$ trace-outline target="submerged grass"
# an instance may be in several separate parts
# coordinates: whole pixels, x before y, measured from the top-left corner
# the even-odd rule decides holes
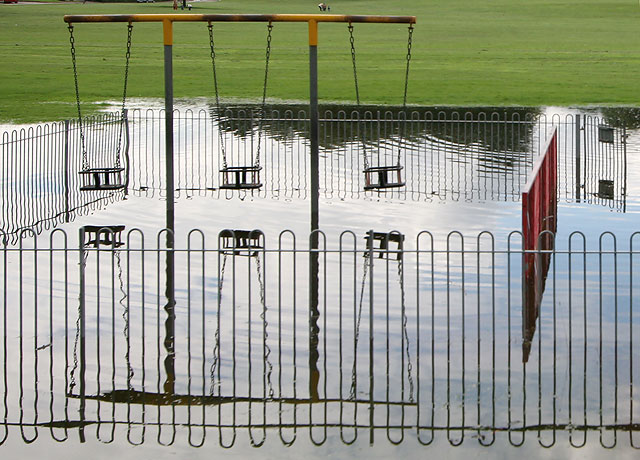
[[[637,32],[640,8],[637,2],[608,0],[399,0],[334,0],[329,3],[334,14],[396,14],[417,16],[408,102],[421,105],[639,105],[640,37]],[[75,100],[68,32],[62,18],[64,14],[126,13],[172,13],[171,2],[118,4],[59,2],[55,4],[0,5],[0,96],[0,121],[28,122],[69,118],[75,115]],[[360,96],[364,104],[400,104],[402,100],[407,32],[405,25],[355,25]],[[121,99],[122,92],[126,31],[125,24],[77,24],[75,29],[81,95],[86,113],[99,109],[95,102]],[[263,89],[266,24],[215,24],[220,92],[223,98],[260,99]],[[268,96],[280,100],[308,100],[308,49],[306,24],[274,24]],[[177,23],[174,29],[174,90],[176,98],[214,97],[207,29],[204,23]],[[319,50],[319,95],[322,102],[342,102],[355,100],[348,32],[345,24],[321,24]],[[135,23],[128,96],[163,98],[163,54],[161,24]],[[317,13],[317,0],[224,0],[210,3],[190,0],[196,13]]]

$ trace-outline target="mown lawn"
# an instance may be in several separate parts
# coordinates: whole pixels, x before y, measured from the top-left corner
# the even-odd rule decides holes
[[[640,76],[640,7],[637,1],[593,0],[330,0],[331,13],[417,15],[408,102],[421,105],[639,105]],[[62,17],[66,14],[124,13],[172,13],[171,2],[144,4],[58,2],[50,5],[0,5],[0,121],[30,122],[74,117],[75,109],[68,32]],[[363,103],[400,104],[402,99],[407,34],[405,25],[371,25],[355,25],[360,92]],[[126,31],[126,24],[78,24],[75,28],[82,100],[87,113],[100,107],[96,102],[121,99]],[[225,23],[216,25],[219,84],[222,97],[258,100],[262,93],[266,30],[265,24]],[[273,46],[268,96],[276,100],[305,101],[308,96],[307,25],[276,23],[273,34]],[[175,25],[174,68],[174,92],[178,100],[214,96],[206,24],[202,23],[180,23]],[[343,24],[321,24],[319,50],[320,99],[324,102],[354,101],[354,90],[347,25]],[[135,23],[129,86],[129,96],[163,98],[162,25]],[[317,0],[225,0],[218,2],[191,2],[195,13],[317,13]]]

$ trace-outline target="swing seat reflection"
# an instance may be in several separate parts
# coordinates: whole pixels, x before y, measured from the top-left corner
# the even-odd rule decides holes
[[[365,181],[364,190],[370,190],[402,187],[406,184],[402,179],[402,171],[403,167],[399,165],[394,165],[392,166],[385,166],[369,167],[364,169]]]
[[[117,167],[113,168],[91,168],[79,172],[81,179],[81,185],[80,190],[85,191],[119,190],[125,187],[125,186],[122,180],[122,173],[125,169],[121,167]]]
[[[259,166],[237,166],[235,167],[227,167],[220,170],[221,176],[221,182],[220,189],[258,189],[262,187],[262,183],[260,181],[260,170],[263,169]]]

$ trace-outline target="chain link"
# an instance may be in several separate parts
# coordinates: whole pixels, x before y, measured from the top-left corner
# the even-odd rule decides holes
[[[131,52],[132,34],[133,24],[128,22],[127,43],[126,56],[124,80],[122,101],[121,108],[121,120],[119,136],[117,145],[115,167],[119,169],[120,165],[121,146],[125,121],[126,123],[126,100],[130,58]]]
[[[353,31],[354,29],[353,25],[350,23],[348,27],[350,38],[350,42],[352,61],[355,89],[357,106],[360,106],[359,88],[358,83],[355,48]]]
[[[268,335],[267,331],[268,323],[266,317],[267,307],[265,297],[265,285],[262,276],[262,269],[260,261],[260,254],[255,254],[258,281],[259,285],[261,304],[263,309],[260,315],[261,320],[263,321],[264,341],[264,357],[266,369],[265,375],[269,391],[269,398],[273,399],[274,395],[274,391],[271,379],[273,368],[269,358],[271,353],[271,350],[267,343]]]
[[[406,57],[406,66],[404,87],[403,102],[403,106],[404,126],[406,131],[406,120],[407,116],[406,111],[407,98],[409,77],[410,63],[411,59],[412,39],[413,31],[414,29],[413,24],[410,24],[408,28],[407,54]],[[398,146],[397,162],[397,166],[401,166],[401,153],[402,149]]]
[[[75,40],[73,32],[73,24],[70,23],[68,27],[70,35],[69,39],[70,43],[74,80],[75,92],[78,117],[78,124],[81,143],[82,165],[82,170],[85,171],[89,169],[88,156],[87,152],[83,126],[78,80],[77,63],[75,44]],[[121,146],[124,128],[124,124],[126,120],[125,110],[126,106],[126,98],[130,56],[131,52],[132,34],[133,25],[129,22],[128,26],[127,43],[124,84],[121,111],[121,120],[119,136],[116,153],[115,164],[116,169],[120,167]]]
[[[359,339],[359,335],[362,313],[362,309],[369,263],[373,263],[372,257],[365,260],[364,265],[359,304],[358,313],[354,335],[354,358],[352,370],[352,376],[351,387],[349,396],[349,400],[355,401],[356,397],[357,364],[357,347]],[[368,250],[364,255],[366,257],[370,255]]]
[[[215,376],[216,378],[216,372],[218,368],[218,357],[220,346],[219,319],[220,315],[220,311],[218,311],[218,323],[216,327],[214,338],[213,361],[210,370],[210,395],[215,397],[215,391],[217,387],[219,394],[220,382],[216,383]],[[223,259],[218,287],[218,295],[220,299],[221,297],[225,271],[227,259],[227,255],[223,253]]]
[[[406,108],[407,96],[409,76],[410,64],[411,59],[412,39],[413,31],[414,29],[413,24],[410,24],[408,30],[408,41],[407,46],[406,65],[405,80],[404,91],[403,104],[403,108]]]
[[[82,306],[79,300],[78,305],[78,313],[76,321],[76,331],[74,341],[74,345],[72,354],[73,358],[73,365],[70,374],[68,394],[72,395],[73,390],[76,385],[75,373],[79,366],[78,351],[79,340],[80,336],[82,310]],[[88,253],[85,249],[82,260],[80,270],[83,271],[86,269],[86,265],[88,257]]]
[[[86,147],[86,144],[84,135],[80,101],[78,81],[78,76],[76,59],[75,40],[73,33],[73,24],[69,23],[68,29],[70,34],[71,55],[72,59],[73,70],[75,89],[76,100],[78,116],[78,123],[81,143],[82,165],[82,171],[89,169]]]
[[[222,130],[222,118],[220,104],[216,65],[215,61],[216,57],[214,42],[213,24],[209,21],[208,25],[209,37],[210,51],[214,84],[215,95],[217,116],[218,128],[219,142],[222,155],[223,169],[227,169],[228,165],[224,140],[224,136]]]
[[[359,89],[357,72],[356,57],[355,44],[353,32],[354,28],[350,22],[348,28],[350,39],[350,44],[355,88],[357,107],[359,109],[360,105]],[[363,151],[363,157],[364,169],[365,171],[369,169],[369,165],[367,153],[367,148],[365,139],[366,127],[364,121],[358,124],[358,130],[363,130],[359,137],[361,140]],[[359,110],[358,111],[358,117],[360,117]]]
[[[119,302],[122,307],[122,317],[124,322],[123,333],[126,343],[125,359],[127,367],[127,390],[133,390],[132,380],[135,374],[131,363],[130,346],[130,312],[128,304],[124,302],[127,298],[127,294],[124,288],[123,273],[121,261],[120,251],[114,250],[113,255],[116,261],[118,272],[119,289],[122,295]]]
[[[272,32],[273,26],[270,21],[268,25],[268,30],[266,52],[264,80],[263,89],[262,102],[260,114],[260,118],[258,132],[258,140],[256,158],[255,156],[254,165],[256,167],[260,166],[261,137],[263,121],[265,116],[266,100],[268,77],[269,64],[271,51]]]
[[[398,261],[398,279],[401,295],[401,310],[403,334],[405,342],[405,350],[407,358],[407,376],[409,384],[409,400],[412,404],[414,401],[414,384],[412,374],[412,364],[411,360],[409,339],[408,332],[408,319],[406,313],[406,308],[404,284],[403,255],[402,245],[399,249],[400,258]]]

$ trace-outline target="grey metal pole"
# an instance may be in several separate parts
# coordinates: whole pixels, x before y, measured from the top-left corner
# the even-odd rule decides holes
[[[166,198],[166,228],[174,232],[174,173],[173,150],[174,139],[173,132],[173,82],[172,59],[172,45],[164,45],[164,67],[165,89],[165,158]],[[167,247],[174,247],[171,245]]]
[[[581,198],[581,134],[580,136],[581,128],[581,117],[578,113],[575,117],[575,163],[576,202],[580,202]]]
[[[626,207],[627,185],[627,137],[628,137],[627,133],[626,122],[623,126],[622,142],[623,148],[623,171],[624,169],[623,175],[622,200],[623,204],[622,209],[622,213],[626,212]]]
[[[374,324],[374,269],[373,262],[374,254],[373,250],[374,246],[374,232],[372,228],[369,232],[368,245],[369,281],[369,420],[370,426],[369,441],[370,445],[374,445],[374,412],[375,408],[374,399]]]
[[[317,365],[319,357],[318,347],[319,339],[319,331],[318,322],[320,314],[318,306],[319,270],[318,244],[319,216],[319,132],[318,101],[317,44],[310,44],[309,49],[310,111],[310,143],[311,185],[311,225],[309,267],[309,319],[310,323],[309,350],[310,385],[310,400],[317,400],[319,396],[318,392],[319,372]]]
[[[167,301],[165,308],[166,313],[164,346],[167,353],[164,362],[166,377],[164,388],[165,393],[173,394],[175,390],[175,255],[173,251],[175,234],[174,193],[174,173],[173,150],[174,139],[173,132],[174,125],[173,120],[173,83],[172,60],[172,44],[168,44],[167,35],[171,35],[171,23],[165,23],[164,67],[165,87],[165,132],[166,204],[166,250],[166,283],[165,294]]]
[[[311,156],[310,160],[311,170],[311,231],[319,230],[319,126],[318,101],[317,46],[310,46],[310,140]]]
[[[65,206],[65,223],[70,223],[70,218],[69,191],[69,146],[70,124],[69,120],[65,120],[64,124],[65,128],[65,137],[64,160],[64,184]]]
[[[85,317],[86,307],[85,303],[86,295],[86,287],[85,283],[86,271],[86,262],[84,242],[85,240],[85,230],[81,227],[79,230],[79,263],[80,267],[79,278],[79,321],[78,325],[79,331],[79,355],[80,353],[79,384],[80,399],[79,416],[81,422],[79,426],[79,436],[81,444],[85,442],[84,426],[86,405],[86,324]]]

